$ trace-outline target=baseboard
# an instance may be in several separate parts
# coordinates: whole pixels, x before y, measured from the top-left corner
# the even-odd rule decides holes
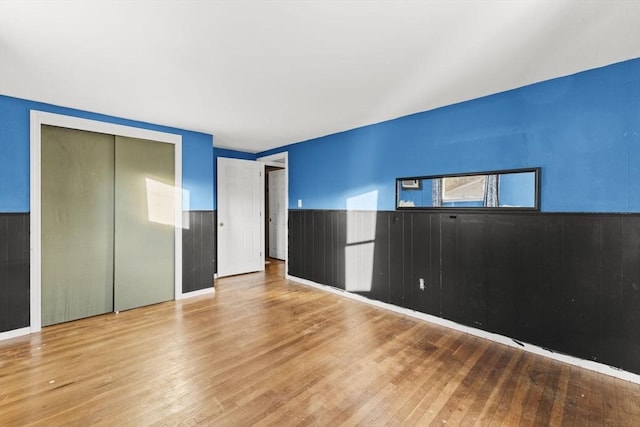
[[[6,340],[17,337],[27,335],[31,333],[31,328],[29,327],[24,327],[26,328],[22,328],[8,331],[0,333],[0,341],[5,340]]]
[[[179,300],[194,297],[211,294],[215,293],[215,288],[213,287],[209,287],[211,288],[207,288],[190,292],[184,293],[178,298]]]
[[[640,375],[604,364],[559,353],[531,344],[526,343],[501,335],[492,333],[463,325],[431,315],[371,299],[339,289],[287,274],[286,278],[294,282],[328,292],[339,295],[371,305],[451,329],[489,340],[531,353],[603,374],[634,383],[640,385]]]
[[[33,332],[38,332],[36,331],[32,331],[30,327],[25,327],[0,333],[0,341],[6,340],[17,337],[27,335]],[[215,288],[212,287],[182,294],[179,296],[178,300],[216,293],[215,292]]]

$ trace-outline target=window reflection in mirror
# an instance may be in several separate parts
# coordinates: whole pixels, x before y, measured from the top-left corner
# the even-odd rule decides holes
[[[468,174],[463,174],[409,178],[401,178],[397,180],[397,201],[396,205],[398,209],[449,208],[493,208],[539,210],[538,198],[539,168],[502,171],[497,171]]]

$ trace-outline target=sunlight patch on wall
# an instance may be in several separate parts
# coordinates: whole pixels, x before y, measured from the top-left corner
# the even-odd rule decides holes
[[[175,226],[174,202],[175,198],[175,187],[149,178],[145,178],[146,184],[148,221],[166,225]]]
[[[347,211],[358,210],[377,210],[378,200],[378,190],[374,190],[372,191],[348,198],[347,201]]]
[[[378,191],[376,190],[347,199],[347,222],[345,256],[345,290],[355,292],[371,292],[372,284],[374,253],[375,253],[376,215],[375,209],[378,198]],[[356,210],[357,209],[368,209],[368,211]]]
[[[190,229],[190,217],[189,213],[190,207],[190,194],[189,190],[183,189],[182,192],[183,207],[182,224],[182,229],[186,230]]]

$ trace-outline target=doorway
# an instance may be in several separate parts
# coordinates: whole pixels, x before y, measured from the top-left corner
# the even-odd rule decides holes
[[[286,223],[285,225],[286,211],[284,201],[284,185],[286,177],[286,169],[272,166],[265,166],[265,252],[268,258],[284,261],[286,249]]]
[[[266,260],[271,266],[273,271],[282,272],[282,276],[286,276],[288,271],[288,186],[289,182],[288,163],[288,152],[284,152],[258,158],[258,162],[264,163],[266,179],[264,190],[265,196],[265,239],[265,253],[269,255]],[[272,263],[281,266],[274,270]]]
[[[287,237],[288,233],[288,173],[287,169],[288,153],[285,152],[259,158],[258,161],[217,157],[217,203],[218,211],[217,272],[216,277],[221,277],[264,270],[268,260],[269,249],[266,241],[269,237],[268,217],[265,213],[267,201],[266,178],[266,170],[282,170],[280,189],[280,211],[284,210],[280,223],[285,225],[280,230],[280,263],[284,262],[283,270],[286,276],[288,261]],[[251,218],[258,218],[257,223]],[[237,223],[242,224],[241,228]]]

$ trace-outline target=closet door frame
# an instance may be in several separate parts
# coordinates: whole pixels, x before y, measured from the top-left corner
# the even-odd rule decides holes
[[[81,130],[162,142],[175,145],[175,196],[174,269],[174,296],[176,300],[183,298],[182,285],[182,135],[162,132],[105,122],[39,111],[31,109],[30,116],[30,289],[30,333],[41,331],[41,179],[41,125],[49,125]]]

